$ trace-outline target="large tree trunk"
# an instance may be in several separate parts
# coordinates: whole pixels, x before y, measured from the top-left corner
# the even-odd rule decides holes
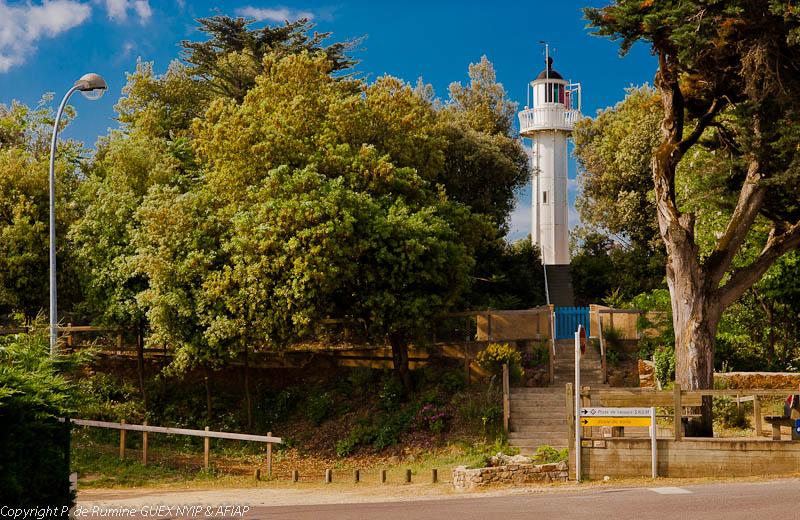
[[[250,373],[249,366],[249,350],[246,344],[244,346],[244,360],[243,375],[245,400],[247,419],[247,426],[248,430],[251,430],[253,425],[252,416],[252,401],[249,380]]]
[[[144,320],[140,319],[137,325],[137,373],[139,382],[140,390],[142,396],[144,408],[146,412],[148,408],[148,401],[145,387],[144,360]]]
[[[392,334],[389,338],[392,349],[393,361],[394,368],[400,380],[408,392],[413,392],[413,381],[410,374],[407,341],[400,335],[396,334]]]
[[[696,247],[691,237],[693,233],[693,223],[691,218],[682,218],[672,226],[666,226],[667,232],[663,234],[668,253],[667,274],[667,283],[670,291],[675,342],[676,381],[685,390],[713,389],[714,358],[715,336],[722,308],[716,298],[714,288],[709,281],[707,275],[698,263]],[[710,397],[704,397],[701,408],[692,411],[700,416],[689,418],[685,435],[691,437],[713,437],[712,401]]]
[[[207,415],[207,421],[210,423],[212,419],[212,401],[210,385],[210,378],[209,369],[207,365],[203,365],[204,377],[204,383],[206,395]]]

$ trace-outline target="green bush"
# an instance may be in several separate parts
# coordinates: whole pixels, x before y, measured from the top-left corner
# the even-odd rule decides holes
[[[449,395],[452,395],[462,390],[466,385],[464,376],[461,372],[447,371],[441,375],[440,381],[440,385],[445,392]]]
[[[382,376],[381,388],[378,394],[379,406],[386,411],[394,411],[399,408],[405,395],[405,390],[399,379],[393,373],[387,372]]]
[[[655,375],[662,387],[675,379],[675,363],[674,346],[660,346],[655,349],[654,357]]]
[[[333,415],[335,402],[332,396],[326,392],[322,392],[318,393],[312,393],[308,398],[306,402],[306,417],[316,426],[320,425],[326,419]]]
[[[719,424],[725,428],[732,428],[745,429],[750,428],[750,422],[748,416],[750,411],[746,405],[750,403],[744,403],[737,405],[732,399],[725,397],[713,399],[713,414],[714,418]]]
[[[508,364],[510,372],[517,375],[521,375],[522,367],[522,354],[514,348],[507,344],[491,343],[485,349],[479,352],[476,357],[476,362],[480,367],[494,375],[498,375],[502,374],[502,368],[503,364]]]
[[[559,462],[568,460],[568,449],[566,448],[558,450],[548,445],[540,445],[537,449],[533,457],[534,462],[540,464],[546,464]]]
[[[0,337],[0,425],[0,490],[3,505],[22,507],[43,506],[72,506],[74,498],[69,490],[69,439],[66,426],[57,419],[69,416],[74,408],[77,390],[61,373],[62,366],[70,360],[66,357],[53,361],[49,356],[48,336],[41,332]]]

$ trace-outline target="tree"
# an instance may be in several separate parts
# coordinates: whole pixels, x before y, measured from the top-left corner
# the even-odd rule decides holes
[[[800,18],[787,1],[752,2],[745,0],[711,4],[699,1],[663,2],[620,1],[601,9],[589,8],[584,11],[597,34],[622,40],[621,53],[626,53],[637,40],[649,43],[659,62],[655,83],[664,113],[661,125],[661,142],[652,157],[652,173],[659,228],[667,253],[667,282],[671,295],[676,343],[676,379],[686,389],[712,388],[715,335],[722,312],[752,286],[780,256],[800,245],[800,207],[796,190],[800,161],[800,127],[795,123],[799,108],[800,78],[794,67],[800,57]],[[717,157],[705,172],[709,179],[726,188],[720,192],[731,205],[731,213],[708,255],[700,254],[696,213],[681,203],[679,167],[700,147]],[[700,418],[690,420],[688,435],[712,435],[711,399],[705,397]],[[751,231],[762,226],[769,230],[758,252],[749,257],[746,242]]]
[[[321,319],[343,319],[363,329],[368,337],[391,343],[396,371],[407,388],[413,386],[408,367],[408,344],[425,336],[433,317],[450,307],[467,286],[472,263],[471,246],[486,227],[462,205],[452,202],[430,182],[442,164],[442,140],[435,137],[435,112],[406,84],[393,78],[381,78],[373,84],[330,78],[331,65],[324,55],[266,56],[263,74],[241,104],[220,100],[212,104],[205,119],[195,125],[197,155],[207,168],[204,187],[221,206],[218,215],[230,222],[231,238],[221,247],[231,260],[211,276],[205,286],[222,307],[204,333],[218,341],[235,341],[252,337],[278,348],[310,334]]]
[[[182,41],[183,57],[192,75],[197,77],[218,96],[228,97],[240,102],[255,83],[255,79],[264,72],[262,65],[264,56],[270,54],[280,57],[301,52],[324,52],[333,71],[345,70],[355,64],[354,60],[346,55],[358,42],[356,41],[334,43],[326,47],[322,45],[331,33],[310,33],[315,26],[306,17],[280,25],[251,29],[255,20],[218,15],[199,19],[200,31],[210,36],[209,40],[202,42]]]
[[[469,65],[470,84],[466,87],[458,83],[451,83],[449,91],[449,100],[438,111],[439,129],[446,142],[444,167],[436,180],[444,186],[450,198],[468,205],[474,213],[483,214],[492,219],[501,237],[507,232],[507,220],[513,206],[515,192],[527,182],[530,173],[528,156],[516,136],[513,121],[517,105],[507,97],[504,86],[496,81],[496,75],[492,64],[484,55],[480,62]],[[423,97],[424,91],[418,90]]]
[[[29,323],[40,311],[47,308],[49,281],[48,247],[49,239],[49,204],[48,181],[49,141],[53,116],[51,109],[47,105],[51,99],[47,97],[34,109],[15,102],[10,106],[0,105],[0,313],[20,312]],[[66,309],[77,299],[79,291],[69,245],[63,238],[78,210],[72,197],[78,185],[77,167],[82,149],[78,143],[67,141],[60,141],[56,165],[56,215],[58,278],[60,309]],[[68,124],[74,112],[69,109],[63,124]]]

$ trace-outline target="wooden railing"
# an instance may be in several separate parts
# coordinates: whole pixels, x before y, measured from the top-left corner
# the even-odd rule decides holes
[[[776,389],[726,389],[682,390],[680,384],[675,384],[672,390],[656,390],[629,388],[595,389],[588,387],[581,387],[581,401],[583,406],[638,407],[660,407],[673,408],[673,433],[675,440],[680,440],[683,436],[683,418],[697,415],[685,412],[684,407],[700,407],[703,397],[730,397],[742,402],[743,397],[753,399],[753,419],[755,435],[761,437],[763,429],[763,419],[760,399],[768,397],[779,397],[784,398],[789,395],[798,394],[798,388]]]
[[[209,470],[210,460],[210,439],[213,438],[267,443],[267,476],[272,477],[272,444],[282,444],[282,439],[278,437],[273,437],[270,431],[266,436],[228,432],[212,431],[207,427],[203,430],[167,427],[151,426],[146,423],[140,424],[129,424],[124,421],[119,423],[102,421],[79,419],[69,419],[70,423],[80,426],[120,430],[119,458],[124,460],[125,454],[126,431],[142,431],[142,463],[146,466],[148,458],[148,433],[156,433],[192,436],[204,438],[204,467]]]

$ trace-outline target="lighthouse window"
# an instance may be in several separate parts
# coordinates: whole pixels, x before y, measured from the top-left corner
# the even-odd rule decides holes
[[[547,204],[547,191],[543,191],[543,204]]]

